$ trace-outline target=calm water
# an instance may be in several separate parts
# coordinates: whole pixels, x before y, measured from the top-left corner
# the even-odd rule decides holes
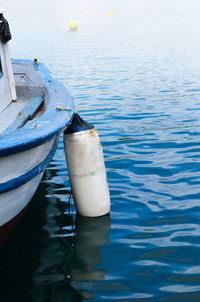
[[[3,0],[1,5],[7,8],[6,16],[10,23],[13,35],[11,46],[12,56],[16,58],[37,58],[45,63],[66,86],[74,98],[77,109],[83,118],[95,125],[100,135],[103,147],[111,196],[111,215],[97,219],[77,218],[70,194],[70,189],[63,148],[63,141],[61,136],[58,149],[42,180],[26,214],[14,232],[0,248],[0,280],[1,298],[3,302],[43,302],[86,301],[90,298],[94,301],[200,301],[200,81],[200,35],[199,0],[137,0],[57,0],[27,1]],[[67,24],[72,19],[77,19],[79,26],[78,32],[69,32]],[[107,10],[112,13],[111,17],[106,17]]]

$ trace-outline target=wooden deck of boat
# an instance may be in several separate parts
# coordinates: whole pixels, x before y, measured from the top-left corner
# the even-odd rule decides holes
[[[29,100],[18,100],[15,102],[11,102],[4,110],[0,112],[0,134],[5,130],[15,121],[17,117],[19,112],[27,105],[28,101]]]

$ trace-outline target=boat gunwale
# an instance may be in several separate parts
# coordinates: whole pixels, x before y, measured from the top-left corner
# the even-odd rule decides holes
[[[68,92],[64,85],[55,78],[49,70],[43,63],[39,62],[37,66],[34,66],[31,60],[16,59],[11,61],[14,63],[27,63],[38,72],[44,84],[44,88],[47,90],[48,98],[48,102],[47,106],[42,114],[38,117],[36,121],[32,121],[16,131],[4,134],[0,134],[0,157],[18,153],[35,147],[45,142],[55,135],[60,133],[65,130],[69,123],[71,119],[73,114],[73,110],[74,106],[73,99]],[[57,107],[65,108],[69,108],[72,110],[60,110],[56,109]]]

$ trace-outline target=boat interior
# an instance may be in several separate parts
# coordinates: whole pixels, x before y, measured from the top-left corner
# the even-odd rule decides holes
[[[22,127],[27,123],[38,117],[45,110],[44,97],[45,91],[44,84],[38,73],[37,68],[31,67],[29,63],[20,61],[12,61],[12,68],[14,79],[16,94],[17,98],[8,102],[5,107],[0,109],[0,136],[7,134],[12,131],[16,130]]]

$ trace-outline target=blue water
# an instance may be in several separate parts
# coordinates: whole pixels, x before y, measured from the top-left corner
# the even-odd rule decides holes
[[[58,149],[44,176],[27,212],[16,229],[0,249],[0,284],[2,301],[24,302],[28,301],[41,302],[88,301],[161,301],[200,301],[200,81],[200,22],[199,13],[200,5],[197,0],[139,0],[107,0],[95,1],[89,0],[29,1],[3,0],[1,5],[7,8],[6,18],[10,21],[13,36],[11,51],[14,58],[37,58],[45,63],[73,95],[76,107],[82,117],[96,126],[102,142],[111,197],[111,215],[97,219],[83,219],[77,217],[70,194],[70,189],[63,148],[63,141],[61,136]],[[77,19],[79,26],[78,32],[68,32],[68,24],[71,19]],[[111,17],[106,17],[106,11],[111,11]]]

